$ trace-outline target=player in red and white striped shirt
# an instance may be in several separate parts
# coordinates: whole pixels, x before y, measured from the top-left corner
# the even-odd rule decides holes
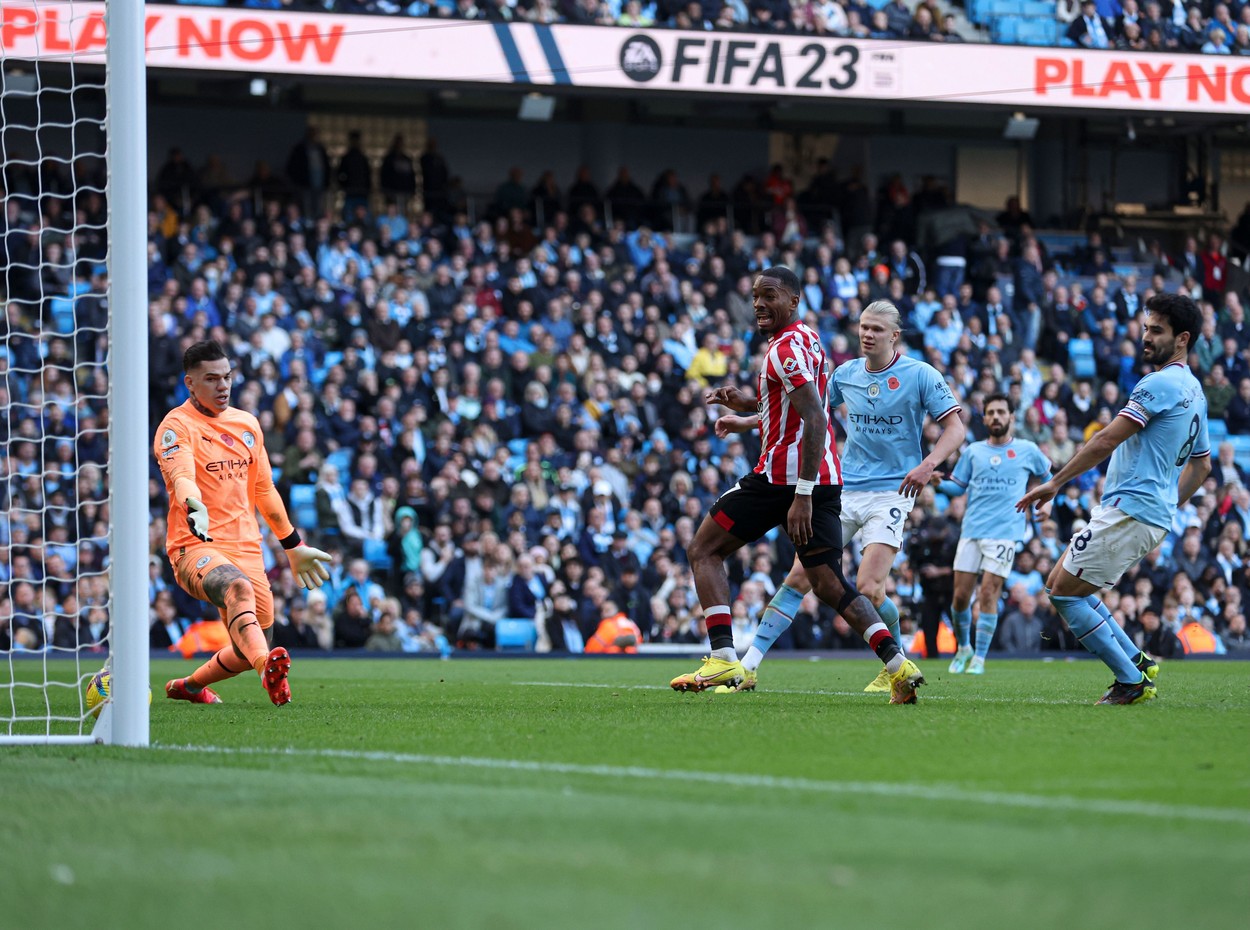
[[[753,284],[753,301],[758,330],[770,338],[759,380],[759,403],[732,386],[709,392],[707,400],[741,412],[759,412],[763,454],[755,470],[719,496],[687,550],[713,653],[697,671],[672,680],[673,689],[700,691],[721,685],[736,688],[745,681],[745,672],[733,647],[728,581],[724,561],[729,555],[783,523],[818,597],[839,612],[870,643],[902,690],[914,691],[924,680],[917,666],[905,657],[868,599],[858,593],[843,575],[840,506],[841,475],[834,432],[827,413],[829,380],[832,373],[817,334],[798,319],[799,283],[791,269],[779,266],[761,271]]]
[[[792,485],[798,482],[801,438],[803,430],[803,418],[791,400],[791,392],[809,383],[815,386],[822,407],[828,410],[830,381],[832,371],[817,333],[803,323],[797,321],[770,340],[758,381],[759,396],[765,399],[758,404],[763,451],[755,471],[776,485]],[[828,419],[825,445],[816,479],[817,484],[841,484],[841,474],[833,423]]]

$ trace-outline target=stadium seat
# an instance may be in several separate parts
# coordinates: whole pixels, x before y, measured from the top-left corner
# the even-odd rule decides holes
[[[1225,438],[1233,447],[1239,459],[1243,456],[1250,456],[1250,435],[1240,434],[1228,435]]]
[[[342,361],[343,355],[342,351],[332,351],[326,353],[322,361],[321,366],[314,370],[310,375],[310,379],[318,388],[325,380],[330,368]]]
[[[1208,429],[1210,441],[1213,445],[1223,441],[1228,437],[1227,425],[1223,419],[1215,418],[1210,418],[1208,425]]]
[[[50,299],[52,323],[53,331],[59,335],[67,335],[73,332],[75,328],[74,301],[67,297],[57,296]]]
[[[993,40],[996,44],[1015,44],[1019,37],[1019,19],[1013,16],[999,16],[993,19],[991,26],[991,33]]]
[[[316,493],[316,485],[306,484],[291,484],[289,499],[296,525],[310,531],[317,527],[317,517],[315,497]]]
[[[1073,338],[1068,345],[1070,367],[1072,376],[1079,379],[1093,379],[1096,374],[1093,345],[1092,340],[1086,337]]]
[[[1040,231],[1036,234],[1038,239],[1052,255],[1061,254],[1069,255],[1086,244],[1087,238],[1085,234],[1065,231]]]
[[[341,448],[330,453],[325,456],[325,462],[328,464],[333,464],[338,470],[340,478],[346,485],[351,468],[354,456],[353,450],[349,448]]]
[[[996,18],[1013,17],[1019,15],[1022,11],[1024,5],[1023,0],[988,0],[986,7],[989,16]]]
[[[495,625],[496,651],[533,651],[537,638],[536,624],[533,620],[518,618],[505,618],[497,621]]]
[[[1028,45],[1048,47],[1054,45],[1057,39],[1056,23],[1048,14],[1046,18],[1037,17],[1021,20],[1019,25],[1018,42]],[[1050,4],[1043,4],[1049,8],[1053,11]]]
[[[394,567],[387,544],[384,540],[364,539],[363,544],[363,556],[372,569],[390,571]]]

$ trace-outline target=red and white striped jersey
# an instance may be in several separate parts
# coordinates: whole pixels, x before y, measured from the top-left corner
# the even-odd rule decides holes
[[[762,453],[754,472],[762,475],[773,485],[795,485],[799,478],[801,443],[804,426],[801,416],[790,402],[790,393],[808,383],[815,384],[821,404],[827,411],[829,402],[829,386],[832,370],[817,333],[801,322],[796,322],[775,335],[769,342],[758,382],[758,406]],[[820,465],[816,482],[823,485],[840,485],[842,481],[833,420],[830,416]]]

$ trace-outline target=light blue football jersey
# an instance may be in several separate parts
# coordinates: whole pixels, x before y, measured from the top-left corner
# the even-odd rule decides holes
[[[961,527],[961,537],[965,539],[1010,539],[1018,542],[1024,539],[1027,515],[1016,512],[1015,505],[1026,492],[1030,477],[1048,480],[1051,476],[1049,460],[1033,441],[1014,439],[1006,445],[993,445],[988,441],[974,442],[964,450],[951,476],[951,480],[966,490],[968,495],[966,511]]]
[[[904,477],[923,460],[922,431],[926,413],[937,420],[960,406],[943,377],[930,364],[899,354],[890,365],[879,371],[868,371],[866,359],[860,358],[848,361],[835,370],[830,392],[831,408],[846,402],[848,414],[848,436],[842,459],[843,484],[847,491],[897,490]]]
[[[1175,363],[1141,378],[1120,414],[1142,425],[1142,430],[1118,446],[1111,455],[1102,500],[1104,504],[1116,507],[1141,522],[1165,529],[1170,527],[1178,506],[1178,485],[1180,474],[1190,457],[1210,456],[1206,399],[1200,383],[1186,366]]]

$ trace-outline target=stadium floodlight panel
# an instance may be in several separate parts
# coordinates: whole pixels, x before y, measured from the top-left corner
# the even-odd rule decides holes
[[[1003,139],[1028,141],[1035,137],[1040,122],[1038,118],[1025,117],[1022,113],[1015,113],[1008,120],[1003,132]]]
[[[517,115],[519,120],[540,121],[550,121],[553,117],[556,101],[555,97],[536,93],[530,93],[521,98]]]

